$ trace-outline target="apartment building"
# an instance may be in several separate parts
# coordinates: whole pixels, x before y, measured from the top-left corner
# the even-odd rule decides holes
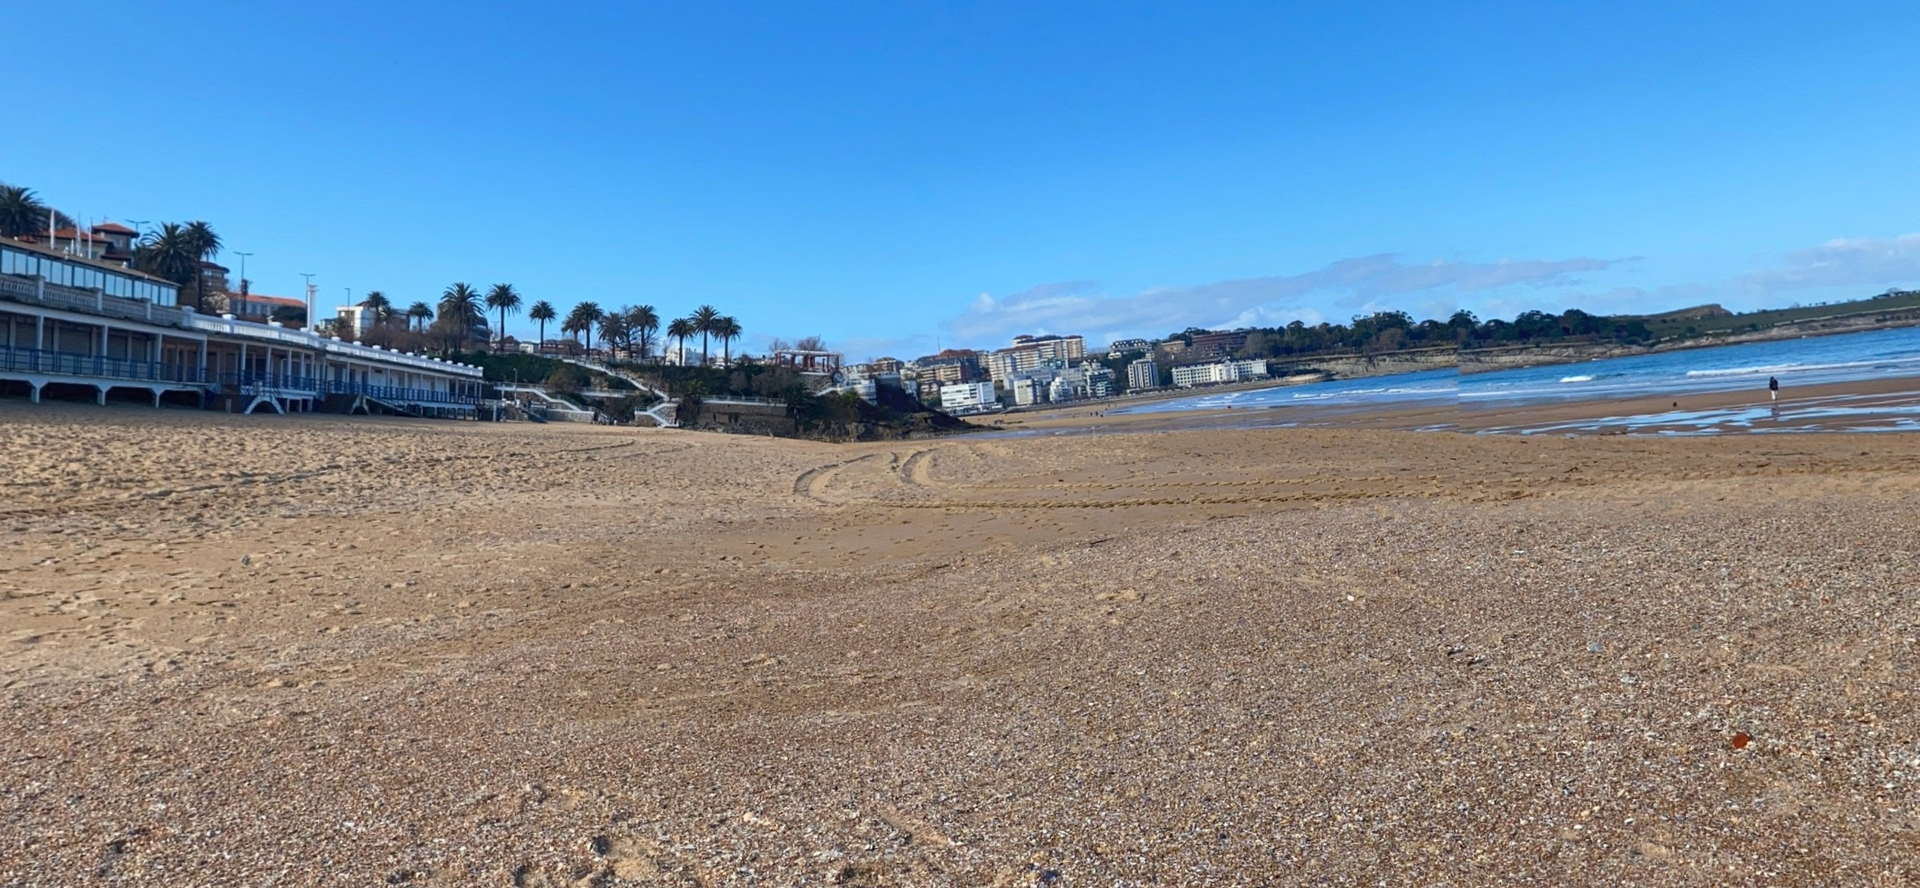
[[[995,350],[987,355],[984,363],[989,376],[997,383],[1004,383],[1017,375],[1048,367],[1062,368],[1080,363],[1085,357],[1085,345],[1083,336],[1037,336],[1024,335],[1014,337],[1011,347]]]
[[[1127,386],[1129,390],[1143,390],[1159,387],[1159,378],[1158,367],[1151,358],[1141,358],[1130,363],[1127,367]]]
[[[996,408],[998,401],[993,384],[989,382],[967,382],[942,385],[939,390],[941,409],[951,415],[959,415],[982,412]]]
[[[1174,386],[1179,387],[1229,383],[1268,378],[1268,369],[1265,360],[1253,360],[1235,361],[1229,360],[1208,363],[1177,366],[1172,369]]]

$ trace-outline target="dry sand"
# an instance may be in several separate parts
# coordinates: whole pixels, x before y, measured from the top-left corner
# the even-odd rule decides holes
[[[1363,430],[1161,432],[840,446],[654,430],[276,417],[0,402],[0,701],[0,885],[1912,885],[1920,875],[1920,583],[1920,439],[1908,435],[1538,439]]]

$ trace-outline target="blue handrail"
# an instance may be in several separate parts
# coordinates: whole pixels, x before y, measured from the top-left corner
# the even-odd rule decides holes
[[[86,377],[119,381],[154,382],[199,386],[218,386],[245,391],[266,391],[367,396],[383,400],[423,404],[480,405],[482,396],[463,392],[362,383],[286,373],[227,373],[214,376],[201,367],[187,364],[131,360],[53,350],[0,346],[0,371],[41,375]]]
[[[22,373],[92,377],[134,381],[202,385],[206,383],[204,369],[193,365],[124,359],[42,349],[0,346],[0,371]]]

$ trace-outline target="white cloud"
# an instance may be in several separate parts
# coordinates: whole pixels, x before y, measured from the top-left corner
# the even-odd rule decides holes
[[[1817,295],[1859,299],[1892,287],[1912,287],[1920,283],[1920,232],[1890,237],[1837,238],[1819,246],[1783,253],[1775,267],[1741,274],[1715,284],[1685,283],[1653,287],[1623,286],[1595,292],[1564,291],[1544,305],[1536,300],[1501,298],[1482,301],[1479,308],[1483,317],[1510,317],[1524,310],[1554,306],[1579,308],[1597,314],[1657,313],[1718,302],[1736,310],[1776,307]]]
[[[1390,253],[1339,260],[1319,270],[1295,275],[1248,278],[1190,286],[1153,288],[1122,297],[1100,292],[1096,281],[1072,281],[1044,284],[1000,299],[983,293],[947,325],[958,339],[978,343],[1001,341],[1014,334],[1081,333],[1094,340],[1161,334],[1191,326],[1224,328],[1283,324],[1295,319],[1317,324],[1323,317],[1320,307],[1374,310],[1393,297],[1426,292],[1428,302],[1440,294],[1469,294],[1522,285],[1537,287],[1577,283],[1570,277],[1577,272],[1602,270],[1623,261],[1579,257],[1563,260],[1502,260],[1491,264],[1442,260],[1417,264],[1406,263]]]
[[[1781,267],[1746,274],[1735,279],[1730,289],[1742,295],[1767,296],[1786,291],[1833,287],[1880,288],[1894,286],[1911,286],[1920,281],[1920,233],[1910,233],[1891,238],[1838,238],[1813,248],[1791,252],[1782,257]]]

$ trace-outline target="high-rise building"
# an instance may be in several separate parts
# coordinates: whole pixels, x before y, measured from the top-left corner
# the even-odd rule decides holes
[[[1149,358],[1141,358],[1129,364],[1127,368],[1127,385],[1130,390],[1142,390],[1158,387],[1159,383],[1158,366]]]
[[[992,351],[986,358],[986,369],[993,380],[1003,383],[1019,374],[1047,367],[1068,367],[1079,363],[1085,359],[1085,345],[1083,336],[1035,336],[1023,335],[1014,337],[1012,347]]]

